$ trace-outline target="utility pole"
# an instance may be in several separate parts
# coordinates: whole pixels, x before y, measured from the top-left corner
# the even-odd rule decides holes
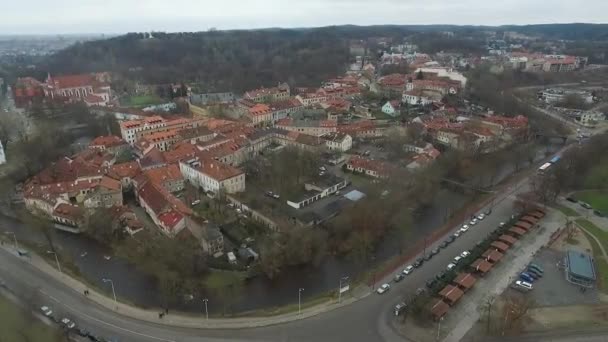
[[[208,311],[208,300],[206,297],[204,300],[203,298],[204,306],[205,306],[206,320],[210,319],[209,318]]]
[[[301,315],[301,294],[303,290],[304,292],[304,288],[299,288],[298,295],[298,315]]]
[[[490,332],[490,331],[491,311],[494,299],[491,297],[487,299],[488,310],[487,321],[487,334],[491,333]]]

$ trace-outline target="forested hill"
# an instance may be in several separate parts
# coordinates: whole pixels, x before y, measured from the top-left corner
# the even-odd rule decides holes
[[[225,31],[186,33],[153,33],[153,38],[143,39],[143,34],[129,34],[109,39],[76,44],[51,56],[43,62],[40,69],[48,70],[54,73],[71,73],[109,70],[118,72],[152,83],[158,83],[188,81],[202,84],[204,88],[210,91],[234,90],[239,91],[284,81],[301,85],[316,85],[323,79],[343,73],[349,61],[348,41],[339,38],[334,30],[281,30]]]
[[[76,44],[44,59],[39,65],[40,72],[63,73],[72,73],[98,71],[114,71],[148,83],[187,82],[197,82],[205,91],[239,91],[284,81],[301,86],[314,86],[324,79],[343,73],[349,62],[349,41],[353,39],[364,39],[372,37],[389,37],[399,41],[408,36],[423,52],[452,51],[477,54],[482,53],[485,40],[483,31],[514,31],[553,39],[608,40],[608,24],[550,24],[544,25],[510,26],[493,27],[485,26],[417,25],[355,26],[351,25],[317,28],[198,32],[194,33],[153,33],[153,37],[144,39],[142,34],[133,33],[113,38]],[[437,32],[452,31],[457,35],[449,39]]]

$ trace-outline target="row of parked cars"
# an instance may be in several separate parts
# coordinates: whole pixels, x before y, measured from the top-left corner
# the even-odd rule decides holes
[[[485,218],[485,217],[491,213],[489,211],[472,217],[469,223],[464,225],[436,247],[422,257],[417,258],[413,263],[394,276],[394,282],[397,283],[404,279],[408,275],[412,273],[415,269],[421,267],[425,261],[430,260],[433,256],[438,254],[442,248],[445,248],[459,237]],[[460,255],[456,256],[447,267],[447,271],[442,271],[434,278],[426,282],[426,286],[430,288],[438,281],[445,277],[448,271],[452,271],[460,261],[470,255],[470,251],[463,251]],[[398,316],[406,310],[408,306],[406,302],[402,302],[395,305],[394,311],[395,316]],[[390,290],[391,286],[386,282],[377,289],[377,294],[382,294]],[[420,295],[426,291],[423,287],[416,290],[416,296]]]
[[[97,336],[83,328],[77,328],[76,323],[70,319],[66,317],[60,318],[54,315],[53,311],[50,307],[46,306],[42,306],[40,309],[41,313],[46,317],[52,320],[64,328],[74,333],[86,338],[93,342],[109,342],[111,341],[101,337]]]
[[[572,197],[566,197],[566,200],[573,203],[577,203],[582,207],[589,210],[592,210],[595,215],[600,217],[604,217],[604,213],[603,213],[598,210],[593,208],[590,204],[583,201],[579,201]]]
[[[540,266],[534,263],[530,263],[524,271],[520,273],[519,278],[510,286],[514,289],[521,292],[527,292],[533,290],[533,283],[543,276],[545,270]]]

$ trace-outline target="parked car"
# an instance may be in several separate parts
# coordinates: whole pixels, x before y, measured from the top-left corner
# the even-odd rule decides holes
[[[597,210],[593,210],[593,212],[596,216],[600,217],[604,217],[604,215],[601,211]]]
[[[528,273],[524,272],[520,274],[520,279],[529,283],[533,283],[534,282],[534,278],[529,275]]]
[[[423,288],[419,287],[420,288],[417,288],[415,292],[416,296],[422,295],[422,294],[426,292],[427,291]]]
[[[437,280],[433,278],[433,279],[428,280],[425,285],[426,285],[426,287],[430,289],[431,288],[436,284]]]
[[[522,272],[528,275],[535,281],[539,279],[541,277],[536,274],[531,272],[529,272],[526,270],[525,270]]]
[[[452,263],[448,264],[448,265],[446,269],[449,271],[453,270],[456,266],[456,264]]]
[[[470,255],[470,252],[468,251],[463,251],[460,256],[461,258],[465,258]]]
[[[390,285],[386,283],[385,283],[378,288],[376,292],[379,294],[382,294],[390,290]]]
[[[441,279],[445,278],[446,274],[446,271],[442,271],[436,275],[435,279],[437,280],[441,280]]]
[[[455,238],[452,234],[451,236],[449,236],[446,240],[448,243],[449,244],[453,242],[454,240],[455,242],[456,236]]]
[[[414,266],[410,265],[408,266],[401,272],[405,275],[409,275],[414,270]]]
[[[431,250],[431,254],[434,255],[438,254],[440,251],[441,250],[437,247]]]
[[[424,255],[423,259],[426,261],[432,260],[430,259],[434,256],[430,253],[428,253]]]
[[[422,266],[423,262],[424,264],[424,259],[420,258],[416,259],[414,263],[411,265],[415,268],[419,268],[418,267]]]
[[[574,203],[577,203],[577,200],[575,198],[571,197],[566,197],[566,200]]]
[[[399,316],[401,314],[406,311],[407,307],[407,304],[403,302],[402,302],[398,304],[396,304],[394,310],[394,314],[395,316]]]
[[[460,230],[457,231],[452,234],[452,237],[454,237],[454,239],[458,238],[461,234]]]
[[[528,266],[528,267],[533,268],[540,272],[540,273],[544,273],[544,269],[540,266],[539,265],[534,263],[530,263]]]
[[[504,222],[500,222],[499,227],[501,227],[501,228],[505,226],[507,224]]]
[[[453,259],[452,263],[457,264],[459,263],[462,258],[461,256],[457,256]]]
[[[589,204],[585,202],[581,201],[580,203],[579,201],[580,206],[586,209],[593,209],[593,207]]]
[[[44,316],[48,317],[52,315],[53,313],[52,309],[51,309],[47,306],[42,306],[40,309]]]
[[[446,240],[447,241],[443,241],[439,246],[442,248],[446,248],[449,244],[450,243]]]
[[[478,221],[475,217],[474,219],[472,219],[469,223],[471,226],[476,225]]]
[[[462,233],[466,233],[469,229],[469,226],[465,224],[466,225],[464,225],[460,228],[460,232]]]
[[[528,273],[536,277],[537,279],[543,276],[543,274],[535,269],[531,267],[527,267],[529,268],[525,271]]]
[[[76,325],[76,324],[69,319],[67,318],[63,318],[61,321],[61,322],[66,328],[70,329],[74,329]]]
[[[511,285],[511,287],[519,291],[523,292],[527,292],[533,289],[533,288],[532,284],[524,281],[518,280]]]
[[[481,213],[483,214],[479,214],[477,217],[477,219],[481,221],[482,220],[485,218],[485,214]]]
[[[394,282],[399,282],[404,279],[404,275],[400,273],[396,274],[394,278]]]

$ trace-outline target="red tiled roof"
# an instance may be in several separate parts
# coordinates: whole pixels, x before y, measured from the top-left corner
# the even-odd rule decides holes
[[[473,287],[477,280],[472,274],[468,273],[461,273],[455,278],[454,283],[467,290]]]
[[[509,249],[509,245],[508,245],[503,242],[499,241],[495,241],[491,243],[491,246],[502,252],[504,252],[508,250]]]
[[[86,96],[84,100],[85,102],[94,104],[97,103],[104,102],[104,98],[100,96],[91,94],[90,94]]]
[[[464,294],[464,293],[461,289],[456,286],[450,285],[446,285],[439,293],[440,296],[443,297],[452,304],[456,303]]]
[[[511,245],[515,244],[517,241],[518,240],[514,237],[509,235],[504,234],[499,237],[499,240],[503,241]]]
[[[438,300],[431,308],[431,312],[435,319],[438,319],[442,317],[447,313],[449,309],[449,305],[442,300]]]
[[[494,249],[488,249],[481,255],[489,261],[493,263],[495,263],[502,259],[503,255],[503,254],[498,251]]]
[[[521,228],[515,227],[513,227],[509,229],[509,232],[511,232],[519,236],[521,236],[525,234],[526,232],[527,231]]]
[[[95,86],[99,84],[93,75],[87,74],[82,74],[80,75],[71,75],[55,76],[51,78],[54,86],[55,86],[59,89],[84,87],[91,86]]]
[[[65,203],[61,203],[55,208],[53,212],[53,216],[55,216],[74,221],[81,221],[84,217],[84,211],[80,207],[73,205]]]
[[[199,152],[198,148],[195,145],[188,142],[182,142],[172,146],[172,150],[164,152],[164,157],[165,161],[169,164],[175,163],[194,157],[197,152]]]
[[[126,144],[126,142],[122,139],[121,138],[116,136],[111,135],[109,136],[101,136],[97,137],[90,142],[89,146],[93,147],[94,146],[103,146],[107,148],[109,147],[118,146]]]
[[[485,274],[486,273],[493,267],[493,264],[484,259],[476,259],[471,265],[471,267],[477,271],[478,271]]]
[[[109,169],[107,175],[115,179],[120,180],[123,178],[135,178],[140,172],[141,174],[141,169],[139,165],[135,160],[130,162],[123,163],[112,165]]]
[[[161,185],[165,182],[179,181],[184,179],[177,164],[173,164],[159,168],[155,168],[148,170],[144,171],[144,173],[148,178],[152,182],[157,185]]]
[[[178,212],[174,210],[170,210],[168,211],[163,213],[158,216],[158,218],[163,224],[166,227],[170,230],[173,230],[178,223],[184,218],[184,216]]]
[[[348,161],[348,165],[351,165],[355,169],[361,168],[361,169],[373,171],[377,172],[380,176],[386,176],[391,171],[393,167],[389,164],[385,162],[377,160],[373,160],[355,156]]]
[[[235,177],[243,174],[243,171],[231,166],[217,161],[210,158],[205,158],[204,155],[201,155],[201,164],[198,168],[197,166],[196,169],[214,179],[218,181],[221,181]]]
[[[99,186],[105,188],[109,190],[117,191],[121,191],[122,187],[120,182],[116,180],[106,176],[103,176],[100,181]]]

